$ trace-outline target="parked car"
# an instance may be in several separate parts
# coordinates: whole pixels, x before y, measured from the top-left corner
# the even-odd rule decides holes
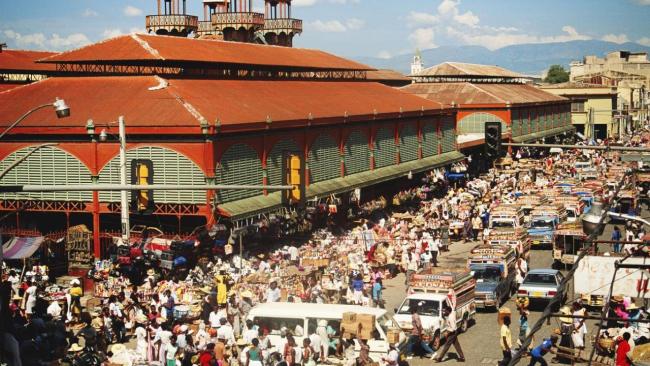
[[[518,290],[518,297],[528,297],[531,302],[548,302],[556,295],[559,290],[559,286],[564,277],[560,271],[553,269],[533,269],[528,272]]]

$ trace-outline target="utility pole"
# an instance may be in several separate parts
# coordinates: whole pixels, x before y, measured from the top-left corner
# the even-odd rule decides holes
[[[127,185],[126,160],[126,147],[125,124],[123,116],[119,116],[118,121],[119,126],[120,164],[120,183],[123,187]],[[124,244],[129,245],[130,230],[129,215],[129,206],[127,196],[128,191],[124,189],[120,191],[121,205],[121,215],[122,239]]]

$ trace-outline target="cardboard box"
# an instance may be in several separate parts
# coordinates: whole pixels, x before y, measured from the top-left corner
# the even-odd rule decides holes
[[[356,323],[357,321],[357,314],[353,312],[344,312],[342,316],[342,323]]]
[[[400,330],[398,329],[389,329],[387,335],[387,341],[391,344],[399,343]]]
[[[376,319],[374,315],[364,314],[357,314],[357,321],[360,325],[361,330],[362,329],[370,329],[374,330],[375,328]]]

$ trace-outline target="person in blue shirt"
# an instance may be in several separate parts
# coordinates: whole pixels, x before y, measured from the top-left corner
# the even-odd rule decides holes
[[[614,252],[619,253],[621,252],[621,246],[620,241],[622,237],[622,235],[618,226],[615,226],[611,236],[611,240],[616,242],[613,246],[613,248]]]
[[[372,289],[372,298],[373,302],[377,307],[382,308],[383,306],[382,289],[383,287],[381,278],[377,278],[374,283]]]
[[[554,334],[549,338],[544,339],[541,345],[538,346],[531,351],[531,360],[528,366],[533,366],[538,363],[543,366],[548,366],[547,362],[543,358],[545,354],[549,352],[556,353],[552,348],[554,347],[558,340],[558,336]]]
[[[364,285],[363,278],[360,273],[355,278],[352,282],[352,287],[354,295],[354,299],[355,305],[362,305],[363,301],[363,291]]]

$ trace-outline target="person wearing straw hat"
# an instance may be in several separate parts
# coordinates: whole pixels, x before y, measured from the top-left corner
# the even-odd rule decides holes
[[[587,333],[586,320],[579,318],[573,318],[573,332],[571,336],[574,347],[579,350],[578,357],[580,357],[581,353],[585,348],[585,337]],[[577,300],[572,304],[573,316],[582,316],[586,315],[586,311],[581,304]]]

